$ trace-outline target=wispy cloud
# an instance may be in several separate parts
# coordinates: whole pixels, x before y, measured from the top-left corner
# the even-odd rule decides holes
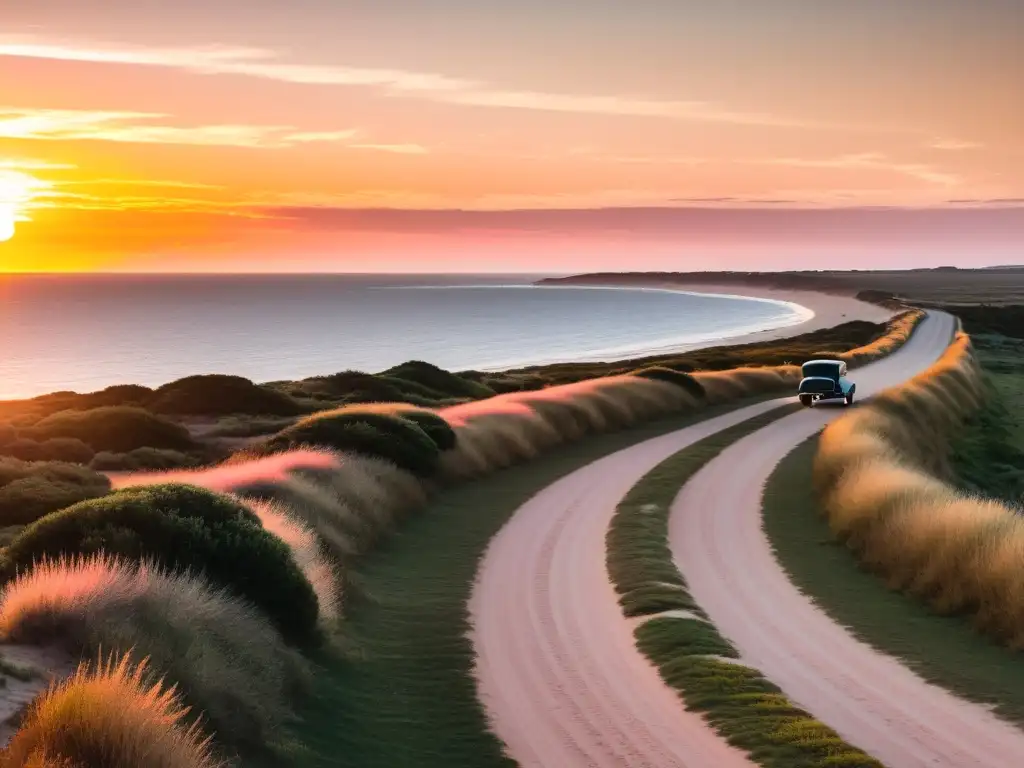
[[[39,171],[66,170],[73,170],[77,167],[73,164],[48,162],[44,160],[16,158],[0,158],[0,170]]]
[[[927,146],[933,149],[947,151],[962,151],[982,148],[984,145],[979,143],[952,139],[937,139],[932,140]]]
[[[962,180],[960,176],[939,170],[925,164],[895,161],[880,153],[858,153],[829,158],[805,158],[787,157],[766,159],[757,162],[773,165],[838,170],[869,170],[895,173],[934,185],[953,186],[960,184]]]
[[[253,77],[298,84],[374,87],[385,90],[386,95],[412,97],[457,105],[555,112],[661,118],[685,121],[724,123],[755,126],[803,128],[843,128],[847,126],[826,126],[796,118],[733,109],[704,101],[647,99],[627,96],[553,93],[544,91],[507,89],[477,80],[432,73],[337,65],[292,63],[282,60],[277,52],[260,48],[212,46],[190,48],[146,47],[88,41],[48,40],[32,36],[0,36],[0,56],[171,68],[200,75],[229,75]]]
[[[355,129],[324,131],[302,131],[290,126],[244,125],[227,124],[182,126],[166,124],[169,115],[158,113],[81,110],[26,109],[0,107],[0,138],[31,140],[70,141],[92,140],[118,142],[254,148],[285,148],[314,143],[337,144],[355,149],[422,154],[428,150],[417,145],[395,145],[352,142],[361,134]]]
[[[89,186],[146,187],[203,190],[223,190],[224,186],[220,185],[172,180],[150,179],[93,178],[89,179],[70,180],[58,182],[60,186]]]
[[[396,154],[420,155],[429,153],[426,147],[416,144],[385,144],[363,143],[356,143],[348,146],[354,149],[361,149],[385,152]]]

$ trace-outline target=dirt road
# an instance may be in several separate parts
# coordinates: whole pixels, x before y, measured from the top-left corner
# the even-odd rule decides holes
[[[530,499],[494,539],[482,563],[471,603],[479,694],[496,733],[523,768],[712,767],[750,766],[748,758],[722,741],[696,714],[688,713],[634,646],[630,623],[623,618],[605,568],[604,537],[618,501],[649,470],[675,452],[711,434],[787,402],[790,398],[752,406],[625,449],[568,475]],[[780,458],[842,410],[824,407],[789,416],[742,442],[745,447],[714,462],[685,489],[672,516],[672,538],[677,557],[697,599],[744,656],[803,705],[857,745],[878,755],[894,768],[923,765],[1008,766],[1024,753],[1024,735],[998,722],[982,708],[957,700],[859,643],[819,613],[785,580],[760,532],[761,485]],[[952,334],[952,319],[941,315],[929,318],[900,353],[855,372],[860,397],[900,381],[929,366],[941,353]],[[737,482],[737,466],[743,466],[743,482]]]

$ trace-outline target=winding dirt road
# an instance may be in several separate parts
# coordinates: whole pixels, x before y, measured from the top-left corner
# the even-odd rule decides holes
[[[604,537],[618,502],[644,474],[673,453],[720,430],[793,400],[787,398],[755,405],[619,451],[562,478],[523,505],[492,542],[482,562],[470,606],[479,695],[495,732],[522,768],[672,768],[728,768],[753,765],[745,755],[727,745],[696,715],[687,711],[635,648],[631,625],[622,615],[605,568]],[[1018,764],[1024,752],[1024,733],[1001,723],[981,707],[958,700],[852,638],[822,614],[790,584],[775,561],[760,526],[760,489],[773,468],[792,448],[843,411],[839,408],[820,408],[791,415],[737,443],[689,482],[672,510],[671,537],[678,564],[690,582],[694,596],[749,663],[758,668],[813,714],[893,768],[917,766],[1008,766]],[[928,318],[904,348],[888,359],[855,371],[859,397],[899,382],[932,364],[947,346],[953,330],[953,319],[940,314]],[[743,466],[743,483],[737,483],[737,466]]]

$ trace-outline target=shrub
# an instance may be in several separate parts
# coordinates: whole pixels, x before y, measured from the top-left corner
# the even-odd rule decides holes
[[[660,366],[654,366],[633,371],[633,375],[655,380],[664,381],[680,387],[693,396],[699,398],[706,398],[706,393],[701,383],[687,373]]]
[[[0,526],[21,525],[31,523],[43,516],[81,501],[102,496],[110,492],[110,482],[106,477],[84,467],[56,462],[48,463],[30,463],[11,458],[1,458],[0,463]]]
[[[42,645],[61,644],[73,653],[132,652],[149,658],[154,672],[176,684],[188,704],[207,717],[223,744],[242,749],[263,747],[283,723],[293,716],[292,703],[309,689],[310,668],[299,654],[285,646],[278,634],[254,607],[221,589],[214,589],[199,575],[170,573],[147,562],[136,564],[102,554],[91,557],[44,561],[6,586],[0,598],[0,636],[4,641]],[[133,699],[122,697],[118,704],[122,707]]]
[[[12,425],[5,423],[0,423],[0,449],[8,446],[17,439],[17,430]]]
[[[318,614],[316,594],[290,556],[287,545],[262,528],[257,514],[226,496],[193,486],[169,484],[120,490],[101,498],[85,501],[35,521],[13,540],[6,552],[7,569],[30,567],[33,561],[65,555],[90,554],[102,551],[136,560],[150,557],[171,569],[204,572],[213,583],[227,587],[265,611],[289,641],[307,643],[315,639]]]
[[[94,456],[93,450],[78,438],[59,437],[48,439],[41,443],[23,438],[18,439],[0,450],[7,455],[27,461],[57,461],[80,464],[88,464]]]
[[[116,471],[163,470],[195,467],[203,462],[193,456],[179,451],[142,447],[126,453],[102,452],[96,454],[90,463],[90,467],[97,471],[111,472]]]
[[[67,437],[79,439],[98,451],[126,452],[142,447],[188,450],[196,446],[188,431],[182,426],[140,408],[127,406],[108,406],[85,411],[61,411],[43,419],[31,429],[32,436],[39,438]]]
[[[441,451],[451,450],[455,447],[457,440],[455,431],[445,418],[436,412],[405,403],[373,403],[371,404],[346,406],[345,411],[349,413],[376,413],[398,417],[412,422],[422,429],[437,447]]]
[[[146,660],[133,668],[128,655],[112,657],[94,669],[83,663],[68,680],[54,684],[31,705],[20,728],[0,757],[0,768],[66,768],[146,766],[150,768],[219,768],[224,765],[213,757],[210,740],[196,723],[187,724],[188,709],[182,705],[176,692],[159,681],[150,683]]]
[[[240,413],[258,415],[287,416],[297,415],[304,410],[294,399],[283,393],[270,388],[260,386],[245,378],[238,376],[212,374],[186,377],[162,386],[156,390],[149,402],[149,409],[158,413],[181,415],[220,415]]]
[[[477,399],[491,397],[496,393],[483,384],[463,377],[426,362],[416,360],[412,360],[393,367],[382,373],[387,376],[414,382],[445,395]]]
[[[258,450],[274,452],[306,446],[320,446],[342,451],[347,451],[391,461],[400,467],[421,476],[431,476],[437,469],[440,453],[437,446],[420,427],[408,420],[391,415],[342,408],[310,416],[283,430],[262,444]]]

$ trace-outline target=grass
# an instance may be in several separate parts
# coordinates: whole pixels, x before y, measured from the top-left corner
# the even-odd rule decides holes
[[[636,626],[635,635],[638,649],[657,667],[664,681],[678,693],[688,709],[701,713],[726,740],[749,753],[754,761],[766,768],[798,768],[818,766],[881,766],[877,761],[844,741],[832,730],[789,701],[778,687],[766,680],[758,671],[731,661],[739,655],[706,618],[687,590],[685,581],[674,564],[668,542],[668,520],[672,503],[679,491],[698,471],[734,442],[801,408],[796,405],[771,411],[724,430],[683,449],[654,468],[627,494],[618,507],[607,537],[607,565],[625,615],[651,617]],[[668,610],[684,613],[665,615]]]
[[[861,568],[851,552],[835,541],[813,491],[812,465],[818,441],[816,437],[804,443],[782,461],[767,484],[764,500],[764,526],[776,556],[794,584],[835,620],[868,645],[897,658],[923,678],[971,700],[993,706],[997,715],[1024,726],[1024,656],[980,635],[964,618],[938,616],[915,598],[888,589],[877,576]]]
[[[1024,649],[1024,571],[1020,567],[1024,553],[1024,518],[1017,508],[1000,500],[962,493],[951,481],[953,473],[946,450],[967,419],[983,407],[985,392],[968,336],[961,333],[937,363],[908,382],[877,395],[870,403],[836,420],[823,431],[814,465],[814,482],[834,535],[854,551],[863,566],[879,574],[888,586],[914,596],[942,615],[968,615],[977,629],[1012,648]]]
[[[305,692],[310,674],[306,660],[285,646],[280,637],[255,608],[221,590],[213,589],[201,576],[167,572],[149,563],[136,564],[98,554],[94,557],[45,561],[7,585],[0,597],[0,637],[3,641],[43,645],[59,643],[73,653],[93,655],[103,652],[133,653],[150,659],[153,672],[177,685],[186,703],[205,716],[220,745],[249,754],[262,754],[277,735],[282,723],[293,716],[293,703]]]
[[[304,723],[292,732],[295,745],[290,763],[295,768],[320,768],[324,766],[446,768],[453,765],[512,766],[489,731],[472,676],[473,652],[468,636],[468,600],[478,564],[490,540],[519,506],[556,479],[616,450],[750,403],[746,401],[727,407],[712,407],[695,414],[673,417],[625,431],[593,437],[549,453],[542,462],[531,462],[443,491],[421,515],[411,518],[400,532],[360,561],[359,581],[366,596],[350,605],[346,619],[349,647],[348,660],[325,660],[326,669],[318,676],[317,704],[302,714]]]
[[[173,689],[159,682],[148,681],[145,663],[133,666],[126,655],[118,659],[111,658],[93,668],[83,664],[70,679],[52,686],[32,704],[20,729],[9,745],[0,752],[0,768],[75,768],[81,766],[103,766],[111,768],[132,768],[143,765],[149,768],[220,768],[224,765],[213,756],[210,740],[198,725],[186,723],[187,711]]]

